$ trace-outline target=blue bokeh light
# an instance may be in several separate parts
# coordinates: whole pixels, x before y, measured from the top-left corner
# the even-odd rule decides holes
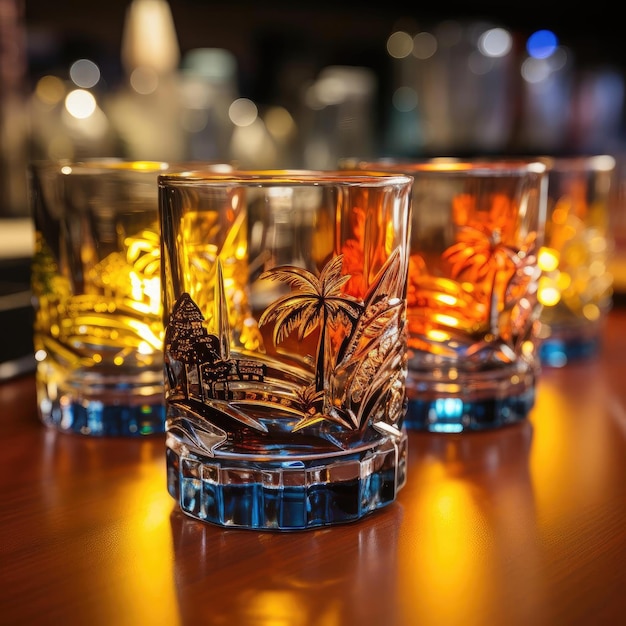
[[[549,57],[555,52],[558,47],[559,43],[557,36],[552,31],[545,29],[533,32],[528,39],[526,45],[526,50],[531,57],[538,59],[545,59]]]

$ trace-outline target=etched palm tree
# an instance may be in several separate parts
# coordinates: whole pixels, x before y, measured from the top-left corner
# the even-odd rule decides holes
[[[294,432],[325,419],[325,417],[320,410],[323,406],[324,396],[324,392],[316,390],[314,385],[310,385],[306,387],[302,387],[296,391],[299,407],[303,415],[302,419],[293,427]]]
[[[498,302],[503,300],[503,295],[521,260],[518,248],[508,244],[514,230],[517,212],[512,202],[500,193],[493,197],[490,211],[482,218],[471,210],[476,199],[468,194],[462,194],[454,200],[453,214],[455,223],[459,226],[456,243],[449,247],[442,255],[451,265],[451,277],[457,280],[462,277],[477,286],[486,285],[487,301],[487,324],[492,333],[497,334],[499,309]],[[532,246],[532,241],[522,244]],[[530,235],[534,241],[534,233]]]
[[[536,243],[536,232],[530,231],[519,245],[509,244],[515,224],[515,211],[513,205],[496,200],[486,220],[473,219],[461,224],[457,237],[457,242],[448,248],[442,255],[450,264],[451,277],[457,280],[467,280],[476,286],[484,286],[485,303],[487,313],[485,322],[494,343],[500,345],[498,353],[502,359],[508,360],[514,356],[509,351],[515,347],[514,333],[511,327],[512,323],[511,313],[527,281],[532,278],[525,268],[529,267],[534,257],[533,250]],[[468,350],[467,355],[483,350],[483,341]],[[521,315],[525,324],[531,319],[525,314]],[[505,316],[505,308],[510,310]]]
[[[331,363],[332,349],[328,333],[329,327],[346,322],[351,326],[346,332],[351,333],[363,310],[362,302],[351,296],[342,292],[342,286],[351,279],[349,274],[342,274],[343,255],[337,255],[323,269],[319,277],[302,268],[294,266],[280,266],[264,272],[259,278],[284,282],[290,285],[292,292],[281,297],[268,306],[259,319],[260,326],[274,320],[273,341],[276,346],[298,328],[298,340],[302,341],[319,328],[315,367],[315,391],[321,391],[328,387],[327,373],[327,364]]]
[[[498,299],[498,287],[507,282],[515,269],[515,261],[516,251],[501,242],[499,230],[488,231],[471,226],[465,226],[458,235],[458,242],[446,250],[443,255],[451,264],[451,274],[453,278],[457,279],[464,273],[473,284],[488,284],[487,323],[492,332],[497,331]]]

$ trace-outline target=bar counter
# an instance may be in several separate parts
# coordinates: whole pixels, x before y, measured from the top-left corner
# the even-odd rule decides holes
[[[526,423],[495,431],[460,435],[410,432],[408,480],[394,504],[356,523],[331,528],[284,533],[221,529],[181,515],[166,490],[163,437],[133,440],[96,439],[47,431],[36,418],[33,375],[28,374],[0,384],[0,423],[3,427],[0,460],[0,625],[184,626],[554,626],[618,624],[626,621],[626,308],[615,306],[610,315],[600,356],[592,361],[541,372],[535,409]]]

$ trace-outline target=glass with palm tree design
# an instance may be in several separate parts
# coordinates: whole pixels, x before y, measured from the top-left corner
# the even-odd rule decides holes
[[[403,423],[406,409],[407,341],[406,298],[409,246],[411,177],[365,173],[296,171],[239,172],[223,175],[187,172],[159,177],[164,325],[168,490],[187,515],[219,525],[255,529],[297,530],[352,521],[393,502],[406,479],[406,430]]]
[[[570,363],[595,357],[600,350],[606,316],[612,305],[613,277],[608,267],[614,246],[609,220],[613,195],[616,190],[616,160],[612,155],[600,154],[591,156],[576,156],[552,158],[550,163],[545,244],[540,255],[542,278],[539,288],[539,299],[543,306],[541,317],[541,361],[545,367],[562,367]]]
[[[534,405],[537,376],[540,368],[538,356],[541,305],[537,296],[540,273],[538,255],[543,239],[547,207],[548,165],[545,160],[465,160],[441,158],[420,161],[384,160],[369,162],[352,159],[341,163],[369,172],[405,173],[413,176],[411,251],[408,284],[409,352],[407,388],[409,403],[405,424],[407,428],[450,433],[498,427],[525,420]]]
[[[94,437],[140,437],[165,433],[165,414],[163,396],[162,324],[157,179],[159,174],[186,165],[152,161],[127,160],[119,158],[88,158],[77,162],[66,159],[32,162],[29,169],[30,198],[35,245],[31,266],[31,287],[35,315],[33,332],[38,414],[44,426],[63,432]],[[201,167],[220,171],[233,170],[229,163],[205,162]]]

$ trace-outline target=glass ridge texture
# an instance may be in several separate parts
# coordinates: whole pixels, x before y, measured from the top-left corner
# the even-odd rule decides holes
[[[407,394],[409,401],[405,425],[410,429],[452,433],[505,426],[525,419],[534,405],[536,382],[539,371],[539,317],[541,309],[537,296],[540,274],[538,255],[543,239],[547,193],[546,164],[533,161],[465,161],[450,159],[410,162],[389,159],[373,162],[351,160],[349,165],[367,171],[402,172],[413,176],[411,250],[407,292],[409,326]]]
[[[406,288],[411,178],[400,176],[370,176],[298,171],[243,172],[231,177],[184,175],[159,177],[162,242],[168,490],[186,514],[217,525],[256,529],[295,530],[353,521],[394,501],[406,478],[406,431],[403,424],[406,407]]]
[[[87,159],[81,162],[51,161],[32,163],[30,169],[30,190],[35,236],[35,247],[31,270],[31,284],[35,311],[34,338],[38,410],[43,423],[64,432],[96,436],[139,436],[165,432],[162,343],[163,337],[160,278],[160,250],[157,175],[170,167],[168,163],[111,159]]]
[[[616,165],[615,159],[609,155],[556,157],[550,161],[545,244],[540,255],[542,277],[538,296],[543,306],[541,317],[541,359],[544,366],[561,367],[573,361],[590,358],[597,354],[600,347],[604,322],[612,305],[613,277],[608,267],[613,248],[613,238],[608,228]]]

